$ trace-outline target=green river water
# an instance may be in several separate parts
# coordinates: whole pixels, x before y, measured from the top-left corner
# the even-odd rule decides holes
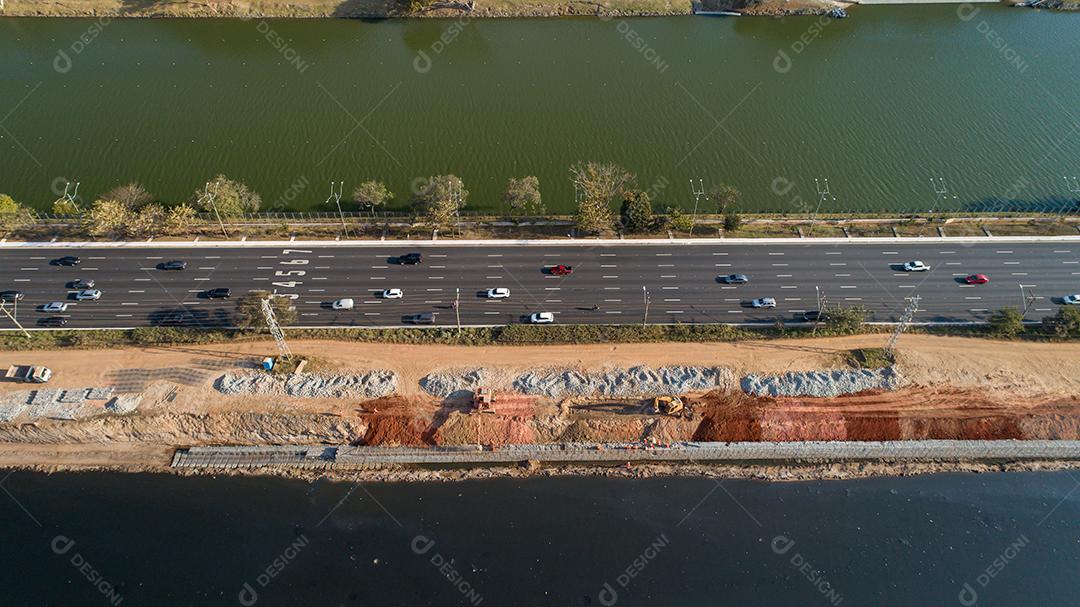
[[[80,196],[89,199],[116,183],[137,179],[165,201],[185,200],[204,181],[221,171],[261,192],[266,209],[331,210],[326,204],[330,181],[344,180],[346,194],[364,178],[382,179],[396,192],[399,206],[426,175],[453,172],[465,181],[471,209],[497,209],[507,177],[537,174],[549,210],[570,210],[574,200],[567,167],[578,160],[611,160],[630,168],[659,205],[693,206],[690,179],[733,183],[745,193],[745,210],[806,211],[818,207],[816,179],[830,181],[822,210],[1013,209],[1061,205],[1071,197],[1068,176],[1080,175],[1080,15],[983,6],[858,7],[846,21],[818,18],[707,18],[353,21],[349,20],[178,20],[0,19],[0,191],[45,209],[68,180],[81,181]]]

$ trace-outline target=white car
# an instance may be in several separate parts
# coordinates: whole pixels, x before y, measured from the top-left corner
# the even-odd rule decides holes
[[[330,307],[334,310],[349,310],[353,309],[354,305],[354,300],[350,298],[344,298],[333,301]]]
[[[46,312],[66,312],[68,304],[64,302],[53,301],[42,306],[41,311]]]
[[[78,301],[82,301],[86,300],[93,301],[99,300],[101,296],[101,291],[96,289],[86,289],[80,291],[75,294],[75,299]]]
[[[395,288],[393,289],[386,289],[381,293],[381,297],[385,299],[399,299],[403,298],[403,290]]]
[[[529,318],[529,322],[533,324],[549,324],[554,322],[554,314],[550,312],[537,312],[532,314]]]
[[[487,290],[486,295],[487,299],[505,299],[510,297],[510,290],[507,288],[494,288]]]
[[[765,297],[752,300],[751,305],[755,308],[776,308],[776,302],[774,298],[770,297]]]
[[[929,271],[931,268],[922,261],[914,260],[915,261],[910,261],[903,264],[902,269],[907,272],[916,272]]]
[[[1061,302],[1065,305],[1080,305],[1080,294],[1071,294],[1063,297]]]

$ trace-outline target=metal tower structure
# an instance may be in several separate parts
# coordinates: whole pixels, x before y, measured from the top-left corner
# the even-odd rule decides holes
[[[897,326],[885,345],[885,348],[888,352],[893,350],[900,336],[910,325],[916,312],[917,314],[919,302],[922,296],[916,295],[910,298],[906,298],[909,302]]]
[[[699,207],[699,203],[702,197],[707,198],[703,184],[703,180],[699,178],[696,185],[693,179],[690,179],[690,183],[695,202],[691,226],[689,234],[692,238],[693,230],[696,224],[696,219]]]
[[[78,189],[80,185],[80,182],[74,182],[74,188],[69,194],[69,189],[72,185],[71,182],[65,182],[65,189],[63,195],[63,200],[64,200],[72,205],[78,213],[82,213],[81,209],[78,205],[76,200]]]
[[[267,324],[274,338],[282,358],[287,359],[291,358],[292,354],[285,340],[283,332],[278,323],[271,304],[272,294],[265,299],[261,300],[261,306]]]
[[[946,202],[951,199],[954,200],[958,198],[958,196],[954,194],[950,194],[949,190],[943,177],[932,178],[931,177],[930,182],[937,202]],[[930,209],[931,214],[937,209],[932,209]]]
[[[346,238],[349,238],[349,233],[347,227],[345,218],[340,203],[343,191],[343,181],[339,181],[336,190],[333,182],[331,182],[331,191],[330,196],[326,201],[328,204],[332,199],[336,204],[344,234]]]
[[[827,201],[835,202],[836,198],[832,195],[829,182],[827,178],[820,179],[814,178],[815,186],[819,197],[817,206],[811,218],[811,224],[807,235],[811,236],[813,232],[817,217],[823,204]]]

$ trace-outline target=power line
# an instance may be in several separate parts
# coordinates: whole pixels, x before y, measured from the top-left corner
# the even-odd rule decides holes
[[[264,317],[281,355],[285,359],[290,359],[292,355],[291,351],[287,344],[282,330],[277,321],[271,302],[273,295],[269,295],[265,299],[261,300],[261,305]]]

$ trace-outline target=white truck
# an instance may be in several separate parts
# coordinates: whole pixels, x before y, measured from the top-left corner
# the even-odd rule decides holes
[[[48,368],[43,366],[21,365],[11,365],[4,376],[7,380],[26,383],[46,383],[51,379],[52,371]]]

